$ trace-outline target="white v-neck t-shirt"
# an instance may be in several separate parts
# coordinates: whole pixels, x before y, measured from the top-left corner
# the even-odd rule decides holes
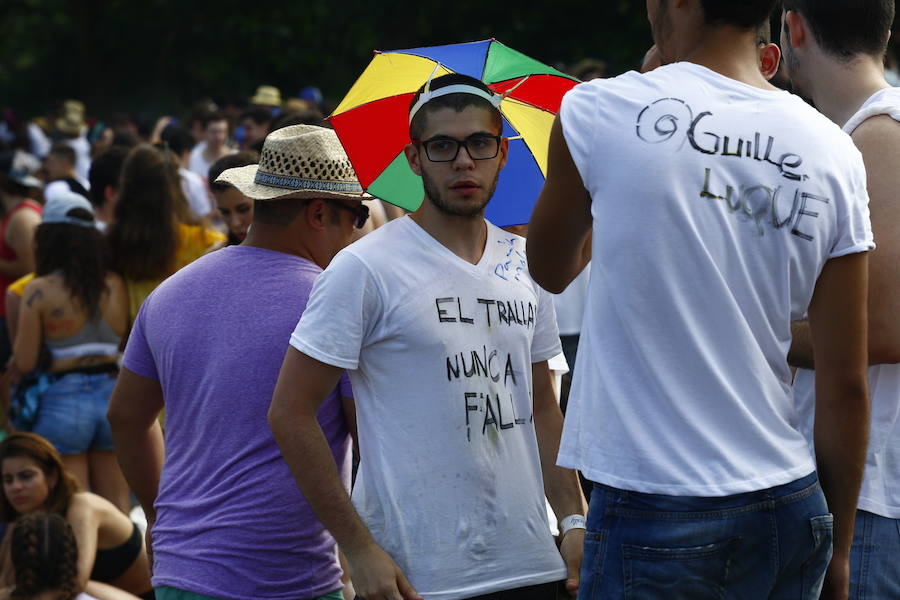
[[[900,519],[900,364],[871,365],[868,369],[868,382],[871,407],[871,422],[865,470],[857,508],[888,518]],[[900,122],[900,89],[892,87],[878,91],[866,101],[843,127],[845,133],[852,134],[866,119],[880,115],[886,115]],[[811,448],[814,447],[813,434],[815,403],[815,371],[799,369],[794,380],[794,394],[802,419],[802,424]]]
[[[451,600],[563,579],[566,571],[548,528],[539,456],[532,417],[531,364],[550,359],[561,351],[551,296],[530,279],[525,258],[525,240],[489,224],[485,251],[476,265],[459,258],[407,216],[389,223],[341,251],[317,279],[308,304],[290,341],[294,348],[322,362],[349,370],[356,403],[361,461],[352,496],[355,507],[379,544],[393,557],[419,593],[430,600]]]

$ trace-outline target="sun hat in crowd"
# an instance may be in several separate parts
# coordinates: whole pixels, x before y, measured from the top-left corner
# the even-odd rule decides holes
[[[56,120],[56,129],[66,135],[80,135],[86,126],[85,115],[85,107],[83,103],[77,100],[68,100],[63,103],[62,111],[60,118]]]
[[[75,114],[68,114],[56,120],[56,127],[58,131],[66,135],[80,135],[86,126],[86,122],[82,116]]]
[[[86,112],[86,108],[83,102],[74,99],[65,100],[62,104],[62,110],[64,113],[77,114],[84,116]]]
[[[317,106],[323,105],[323,97],[321,92],[318,87],[312,86],[305,86],[298,94],[298,98],[312,103]]]
[[[268,200],[286,197],[305,198],[330,198],[356,200],[370,199],[369,195],[364,193],[353,168],[334,130],[310,125],[295,125],[276,130],[266,137],[258,165],[250,165],[228,169],[220,174],[215,183],[231,184],[247,197],[256,200]]]
[[[258,87],[254,96],[250,100],[251,104],[275,107],[281,107],[281,97],[280,90],[273,86],[263,85]]]
[[[286,114],[306,113],[314,111],[318,113],[318,108],[309,101],[298,98],[290,98],[284,102],[283,111]]]
[[[88,200],[81,195],[70,191],[60,191],[47,200],[42,212],[42,223],[61,223],[79,226],[89,228],[95,227],[95,222],[92,217],[90,220],[67,215],[72,210],[78,208],[83,209],[92,215],[94,214],[92,206]]]

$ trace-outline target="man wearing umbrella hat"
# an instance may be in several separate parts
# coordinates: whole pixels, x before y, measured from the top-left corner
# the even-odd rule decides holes
[[[848,557],[869,426],[866,375],[866,252],[873,247],[862,158],[847,135],[798,98],[772,87],[760,70],[758,32],[771,13],[776,0],[648,0],[648,16],[663,66],[643,76],[635,73],[577,86],[565,97],[551,136],[548,176],[531,221],[528,255],[534,277],[551,291],[563,289],[579,270],[584,246],[593,244],[588,302],[559,462],[582,471],[593,482],[581,593],[594,597],[620,598],[628,592],[644,597],[699,598],[724,597],[814,599],[847,598]],[[791,324],[808,310],[816,363],[816,457],[810,454],[791,392],[787,355],[791,342]]]
[[[414,173],[422,177],[426,200],[414,214],[391,222],[339,253],[318,283],[291,339],[268,419],[304,494],[344,550],[357,593],[369,600],[424,597],[445,600],[475,598],[553,599],[562,579],[574,594],[580,563],[584,502],[575,472],[554,466],[562,419],[553,391],[546,360],[561,352],[551,298],[530,279],[524,257],[524,239],[495,228],[483,216],[507,157],[508,144],[501,136],[500,98],[474,78],[455,74],[431,80],[413,99],[410,109],[410,138],[404,153]],[[317,407],[345,368],[354,384],[361,462],[351,502],[340,483],[315,419]],[[561,558],[546,523],[544,489],[561,521]]]

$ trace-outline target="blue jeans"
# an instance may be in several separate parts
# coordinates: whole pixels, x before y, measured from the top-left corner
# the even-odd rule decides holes
[[[684,497],[637,493],[595,484],[590,502],[578,600],[701,600],[743,599],[816,600],[819,596],[832,549],[832,519],[815,473],[802,479],[769,489],[724,497]]]
[[[110,427],[106,417],[109,399],[116,382],[115,375],[107,373],[92,374],[70,373],[57,380],[42,394],[36,422],[32,431],[50,441],[62,455],[73,455],[80,454],[93,450],[109,451],[113,449]]]
[[[900,598],[900,519],[892,519],[859,510],[856,517],[854,536],[851,553],[850,600],[895,600]]]

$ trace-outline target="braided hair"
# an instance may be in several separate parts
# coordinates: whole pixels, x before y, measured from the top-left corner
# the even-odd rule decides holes
[[[77,574],[78,553],[76,540],[72,528],[64,518],[56,514],[37,513],[23,516],[17,519],[13,525],[11,557],[15,573],[15,586],[10,596],[11,600],[26,600],[40,593],[56,592],[55,600],[74,600],[78,593]]]

